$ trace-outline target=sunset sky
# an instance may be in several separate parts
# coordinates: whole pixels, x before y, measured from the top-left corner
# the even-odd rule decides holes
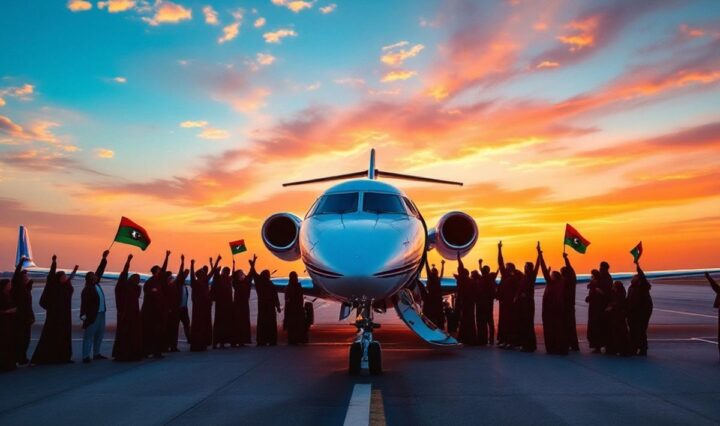
[[[261,264],[284,274],[303,265],[275,260],[262,246],[258,232],[265,218],[276,211],[291,211],[302,217],[326,184],[282,189],[281,182],[365,170],[371,147],[376,149],[380,169],[465,182],[463,188],[393,181],[414,199],[431,226],[448,210],[463,210],[477,219],[481,236],[471,256],[495,264],[497,240],[503,239],[508,261],[533,260],[535,241],[543,242],[550,264],[559,264],[565,223],[570,222],[592,242],[586,254],[571,257],[582,273],[606,258],[617,272],[632,267],[629,251],[642,239],[646,269],[720,267],[720,1],[703,1],[500,1],[353,1],[325,0],[201,1],[7,1],[0,16],[0,222],[0,269],[9,270],[14,259],[18,224],[28,225],[37,262],[46,265],[54,251],[64,266],[93,267],[112,240],[122,214],[145,226],[154,240],[146,253],[130,246],[114,246],[110,265],[118,270],[128,252],[136,253],[136,269],[145,270],[160,261],[165,248],[205,261],[210,254],[230,257],[228,241],[245,238],[250,253],[258,252]],[[237,257],[246,267],[246,254]]]

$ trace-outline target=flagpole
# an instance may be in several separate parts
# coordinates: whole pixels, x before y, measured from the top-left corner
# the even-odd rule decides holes
[[[110,251],[110,250],[114,244],[115,240],[113,240],[111,244],[108,248],[107,250]]]

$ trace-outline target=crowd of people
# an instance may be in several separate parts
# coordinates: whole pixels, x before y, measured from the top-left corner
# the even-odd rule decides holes
[[[221,267],[221,255],[198,269],[194,259],[187,270],[183,254],[176,275],[167,269],[171,251],[167,251],[162,265],[153,267],[149,278],[142,284],[140,275],[128,273],[133,256],[129,254],[114,289],[117,314],[117,326],[111,357],[117,361],[139,361],[148,357],[163,358],[163,353],[177,352],[180,325],[192,352],[251,345],[250,294],[254,286],[257,297],[256,342],[257,346],[275,346],[278,340],[277,314],[282,312],[278,292],[267,269],[256,272],[257,255],[249,260],[249,273],[237,268],[233,258],[232,267]],[[567,254],[563,253],[564,265],[557,271],[547,265],[538,242],[536,262],[527,262],[521,271],[512,263],[504,261],[501,241],[498,245],[498,269],[494,271],[480,259],[477,270],[469,271],[458,254],[455,292],[447,298],[440,283],[446,271],[443,259],[440,271],[426,263],[427,283],[419,283],[423,314],[438,327],[454,335],[465,345],[497,345],[501,348],[533,353],[537,348],[535,325],[535,283],[540,272],[545,280],[541,309],[542,333],[547,353],[564,355],[579,350],[575,312],[577,276]],[[79,266],[69,274],[57,270],[57,257],[53,256],[50,270],[38,304],[45,310],[45,319],[38,343],[31,358],[27,357],[34,316],[32,300],[33,281],[23,269],[24,258],[17,264],[11,279],[0,280],[0,370],[12,370],[18,365],[72,363],[72,310],[73,282]],[[599,268],[592,271],[586,299],[588,306],[587,342],[594,353],[646,356],[648,349],[647,330],[653,307],[650,284],[636,258],[636,271],[627,290],[622,282],[613,280],[608,262],[601,262]],[[106,249],[96,270],[85,274],[80,309],[83,330],[82,359],[84,363],[106,358],[101,352],[108,306],[101,284],[110,252]],[[285,291],[283,327],[290,345],[307,343],[309,328],[313,321],[312,310],[307,308],[297,273],[291,271]],[[715,307],[720,307],[720,288],[710,275],[705,275],[716,294]],[[498,303],[497,328],[494,313],[495,299]],[[192,300],[192,314],[187,306]]]
[[[537,348],[535,328],[535,283],[540,272],[545,281],[541,307],[542,331],[546,353],[563,355],[579,349],[575,311],[577,276],[567,253],[563,253],[564,265],[557,271],[547,265],[539,243],[535,262],[527,262],[521,272],[513,263],[505,263],[501,241],[498,245],[498,269],[494,272],[480,258],[477,270],[469,271],[459,256],[456,275],[457,289],[450,301],[444,299],[441,283],[444,273],[444,260],[439,273],[435,266],[427,267],[427,286],[421,289],[424,315],[437,326],[455,335],[465,345],[497,345],[504,349],[516,349],[526,352],[534,352]],[[646,356],[648,349],[647,330],[653,307],[650,291],[651,286],[636,259],[636,271],[627,290],[622,282],[613,280],[608,262],[601,262],[598,270],[593,270],[586,299],[588,307],[587,341],[593,352],[627,356],[632,355]],[[498,300],[497,333],[494,321],[494,300]],[[714,283],[715,291],[720,291]]]
[[[209,265],[196,269],[195,260],[191,260],[189,269],[185,268],[185,256],[181,256],[177,275],[167,269],[171,251],[167,251],[162,266],[154,266],[148,279],[142,284],[140,275],[129,272],[133,256],[129,255],[114,287],[117,313],[117,325],[111,357],[116,361],[139,361],[147,357],[164,358],[163,353],[178,351],[179,330],[181,325],[192,352],[251,344],[250,296],[253,285],[257,295],[256,341],[258,346],[276,346],[278,339],[277,315],[282,311],[276,286],[272,284],[270,270],[256,271],[257,256],[249,260],[250,269],[247,275],[232,262],[232,267],[221,267],[221,256],[209,260]],[[62,364],[72,362],[72,310],[73,282],[79,266],[69,274],[57,270],[57,257],[53,255],[51,266],[39,303],[46,315],[39,340],[31,358],[27,357],[32,325],[35,321],[32,306],[32,281],[22,267],[26,259],[19,260],[11,279],[0,280],[0,370],[12,370],[18,365]],[[101,284],[110,251],[106,249],[96,270],[85,274],[85,284],[81,293],[80,316],[83,331],[82,361],[86,363],[107,358],[101,352],[106,326],[107,301]],[[287,333],[288,344],[294,345],[308,343],[308,330],[312,321],[304,302],[303,291],[296,273],[291,272],[285,294],[283,328]],[[192,316],[187,307],[192,300]]]

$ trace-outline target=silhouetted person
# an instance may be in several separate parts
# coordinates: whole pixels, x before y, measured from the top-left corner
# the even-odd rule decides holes
[[[190,274],[190,269],[183,269],[182,279],[177,279],[176,282],[178,287],[179,297],[178,319],[183,328],[184,335],[188,344],[191,343],[191,324],[188,306],[188,302],[190,298],[190,294],[188,288],[191,286],[187,279]]]
[[[499,301],[499,315],[497,335],[499,346],[505,348],[516,346],[517,334],[517,320],[516,297],[520,283],[522,280],[522,274],[517,271],[513,263],[505,264],[502,253],[502,242],[498,242],[498,262],[501,279],[497,289],[497,297]]]
[[[495,297],[497,272],[491,272],[490,267],[482,264],[482,258],[479,263],[481,273],[479,278],[477,294],[476,311],[476,320],[478,332],[478,341],[480,345],[490,344],[494,344],[495,330],[493,311]]]
[[[564,279],[561,273],[557,271],[551,271],[547,266],[538,245],[538,249],[542,271],[546,284],[542,301],[542,311],[543,333],[547,354],[554,354],[567,355],[569,347],[567,336],[566,316],[565,312],[566,306],[566,293]]]
[[[632,279],[627,292],[627,320],[630,336],[630,350],[631,354],[636,355],[646,356],[648,347],[647,332],[649,321],[653,308],[652,298],[650,294],[651,286],[637,260],[635,260],[637,273]]]
[[[167,302],[167,327],[165,333],[165,338],[164,349],[171,352],[178,352],[178,332],[180,320],[180,314],[181,290],[184,285],[185,274],[184,271],[184,255],[181,255],[181,263],[177,274],[174,278],[170,275],[166,281],[164,289],[165,295]]]
[[[234,271],[235,265],[234,259],[233,264],[232,285],[234,290],[233,301],[233,346],[240,346],[251,343],[251,326],[249,301],[251,290],[252,279],[250,275],[246,275],[243,270]]]
[[[267,269],[262,271],[259,275],[255,272],[255,263],[258,258],[254,255],[252,260],[250,260],[252,277],[256,290],[258,302],[257,327],[257,346],[275,346],[277,343],[277,321],[276,310],[279,314],[281,310],[277,291],[270,278],[270,273]]]
[[[530,262],[526,262],[515,300],[517,316],[517,339],[514,343],[521,347],[522,352],[534,352],[537,348],[537,343],[534,325],[535,310],[534,289],[541,262],[541,254],[539,242],[537,247],[538,257],[535,264]]]
[[[627,322],[627,308],[626,291],[621,281],[615,281],[612,286],[610,302],[606,309],[609,326],[609,338],[606,349],[606,354],[619,355],[625,356],[630,355],[630,340]]]
[[[304,302],[303,291],[296,272],[292,271],[289,275],[288,286],[285,293],[284,318],[284,323],[288,338],[288,344],[293,345],[307,343],[308,339],[305,318]]]
[[[11,280],[11,288],[12,298],[17,308],[15,316],[15,338],[16,360],[19,365],[23,365],[28,364],[27,351],[30,341],[31,328],[35,318],[32,307],[32,289],[33,281],[28,279],[27,272],[21,269],[26,258],[22,258],[16,267]]]
[[[212,342],[212,327],[211,302],[209,292],[209,282],[208,267],[203,267],[195,273],[195,261],[194,258],[191,262],[190,276],[191,276],[192,301],[191,340],[190,350],[195,352],[200,351],[205,351]]]
[[[143,360],[144,355],[142,341],[142,328],[139,299],[142,290],[140,286],[140,277],[137,273],[129,276],[129,268],[133,255],[129,254],[115,287],[115,298],[117,310],[117,325],[112,354],[115,361],[127,362]]]
[[[563,276],[565,300],[565,304],[564,321],[567,332],[566,336],[567,338],[569,349],[573,351],[579,351],[579,346],[577,334],[575,306],[577,278],[576,274],[571,264],[567,253],[563,253],[565,265],[560,272]]]
[[[72,311],[71,304],[74,291],[72,280],[75,276],[78,268],[77,264],[69,277],[62,271],[56,272],[57,263],[55,254],[53,255],[50,270],[39,303],[46,313],[41,335],[32,357],[31,364],[39,365],[43,364],[66,363],[72,362]]]
[[[587,336],[590,348],[596,353],[600,353],[602,348],[607,346],[609,331],[609,322],[607,318],[606,310],[612,294],[612,278],[608,279],[609,274],[606,262],[601,262],[601,269],[605,269],[605,273],[595,269],[591,273],[591,279],[587,287],[589,291],[586,300],[589,304],[588,311],[588,321]]]
[[[452,334],[456,333],[458,329],[458,325],[459,317],[454,305],[455,305],[456,295],[451,296],[451,301],[444,301],[443,304],[444,308],[444,312],[447,323],[447,332]]]
[[[15,348],[15,317],[17,308],[12,298],[11,285],[11,281],[7,279],[0,279],[0,371],[9,371],[16,368],[16,358],[17,352]]]
[[[211,298],[215,303],[215,314],[213,328],[213,348],[224,348],[226,344],[230,345],[232,343],[233,309],[233,293],[231,271],[229,267],[224,267],[212,286],[210,292]],[[219,255],[218,259],[222,259]]]
[[[107,258],[109,250],[103,252],[101,261],[95,273],[89,271],[85,277],[85,286],[81,294],[81,300],[80,317],[83,321],[83,337],[82,354],[83,362],[86,363],[92,362],[90,356],[92,351],[93,359],[98,360],[107,358],[100,353],[101,346],[105,331],[106,301],[104,293],[100,285],[100,281],[104,273],[107,262]]]
[[[440,329],[445,329],[445,318],[443,306],[443,298],[441,282],[444,274],[444,269],[445,261],[441,259],[441,268],[440,273],[434,265],[431,269],[426,259],[425,265],[427,277],[426,290],[423,302],[423,315]]]
[[[476,298],[475,291],[475,287],[468,270],[464,267],[459,251],[457,255],[458,267],[455,277],[457,284],[457,289],[458,297],[456,303],[456,308],[459,314],[459,319],[458,340],[466,345],[477,345],[477,337],[475,317],[475,302]]]
[[[151,277],[144,283],[143,290],[143,301],[141,309],[142,327],[143,352],[146,357],[151,355],[158,359],[163,358],[162,352],[165,341],[165,335],[168,310],[164,289],[164,284],[167,279],[167,267],[170,251],[166,251],[166,255],[162,267],[156,265],[151,268]]]
[[[715,293],[716,297],[713,306],[715,308],[720,308],[720,286],[706,271],[705,276]],[[720,309],[718,311],[718,342],[720,342]],[[718,347],[720,353],[720,344]]]

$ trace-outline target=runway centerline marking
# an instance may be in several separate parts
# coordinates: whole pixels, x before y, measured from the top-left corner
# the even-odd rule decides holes
[[[344,426],[365,426],[369,425],[370,418],[371,384],[355,384],[353,390],[344,422]]]
[[[652,309],[655,311],[659,311],[663,312],[679,314],[691,316],[695,316],[707,318],[717,318],[713,315],[702,314],[689,312],[671,310],[655,308]]]
[[[691,340],[699,341],[716,345],[720,344],[719,343],[711,340],[707,340],[702,338],[691,338]]]

